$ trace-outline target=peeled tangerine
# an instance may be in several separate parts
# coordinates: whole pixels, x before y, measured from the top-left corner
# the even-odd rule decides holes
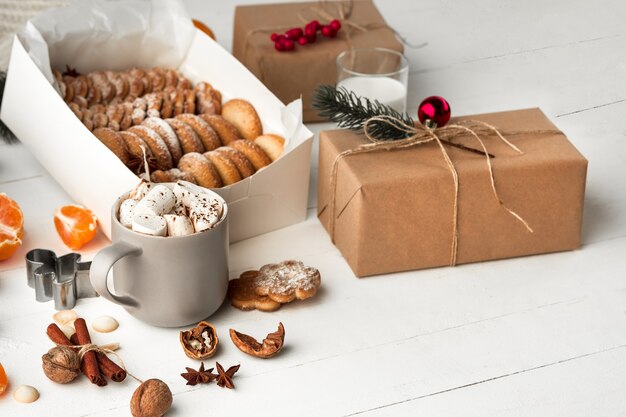
[[[18,204],[4,193],[0,193],[0,261],[10,258],[21,245],[22,243],[21,239],[23,234],[23,214]]]
[[[94,238],[97,232],[97,217],[88,209],[78,205],[67,205],[56,210],[54,214],[54,222],[56,230],[63,241],[70,249],[77,250]]]

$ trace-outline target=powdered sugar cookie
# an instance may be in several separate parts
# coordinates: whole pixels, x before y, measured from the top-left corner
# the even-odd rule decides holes
[[[193,129],[188,125],[182,121],[177,119],[166,119],[166,121],[172,128],[175,132],[182,148],[183,154],[193,152],[202,153],[206,151],[200,139]]]
[[[158,169],[167,170],[173,168],[173,164],[172,157],[163,139],[153,130],[145,126],[138,125],[140,126],[133,126],[128,131],[137,134],[145,142],[152,152],[156,161]]]
[[[217,188],[222,187],[223,184],[220,176],[213,164],[205,157],[201,153],[192,152],[184,155],[180,160],[178,166],[179,169],[192,175],[195,179],[198,185],[208,188]]]
[[[265,153],[255,142],[247,140],[238,140],[232,142],[228,144],[228,146],[238,150],[246,156],[250,161],[256,170],[258,170],[270,164],[272,160]]]
[[[283,303],[291,302],[295,299],[303,300],[311,297],[315,295],[321,283],[321,279],[319,271],[315,268],[305,266],[301,261],[289,260],[274,264],[267,264],[260,268],[258,276],[254,278],[255,290],[258,295],[267,296],[276,302]]]
[[[202,114],[199,116],[208,123],[218,135],[220,139],[223,144],[227,145],[231,142],[241,139],[241,137],[236,127],[221,116],[218,115]]]
[[[232,161],[222,154],[214,151],[210,151],[202,154],[212,162],[219,174],[221,178],[224,185],[229,185],[237,182],[241,180],[242,178],[236,166]]]
[[[177,168],[173,168],[166,171],[156,170],[151,173],[151,180],[156,183],[169,182],[176,182],[180,180],[187,181],[195,184],[195,179],[192,175]]]
[[[239,151],[230,147],[224,146],[214,150],[217,152],[227,157],[234,163],[238,170],[242,178],[246,178],[250,176],[255,173],[254,167],[245,155]]]
[[[213,150],[221,146],[222,144],[217,134],[207,122],[200,117],[192,114],[180,114],[175,118],[188,124],[198,136],[207,151]]]
[[[169,124],[162,119],[154,117],[149,117],[142,122],[142,124],[154,130],[163,138],[170,152],[174,164],[175,166],[183,155],[182,147],[174,130]]]
[[[106,146],[127,166],[130,161],[130,156],[126,145],[124,141],[118,133],[111,129],[102,127],[94,130],[93,134]]]

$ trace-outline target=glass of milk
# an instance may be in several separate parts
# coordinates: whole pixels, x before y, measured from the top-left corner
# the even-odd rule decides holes
[[[337,87],[343,87],[359,96],[375,100],[387,105],[400,112],[405,112],[409,66],[407,58],[402,54],[394,50],[383,48],[364,48],[362,49],[349,49],[339,54],[336,61],[338,69]]]

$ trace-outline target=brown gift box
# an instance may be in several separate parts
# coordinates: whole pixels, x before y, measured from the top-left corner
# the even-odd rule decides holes
[[[283,102],[288,103],[303,96],[303,116],[305,122],[324,121],[311,106],[313,90],[320,84],[335,85],[337,76],[335,60],[339,53],[351,47],[358,48],[383,47],[402,52],[404,47],[396,38],[394,32],[387,25],[371,0],[356,0],[341,2],[312,2],[243,6],[236,7],[234,25],[233,54]],[[338,18],[340,6],[345,11],[349,10],[350,4],[353,4],[348,20],[367,30],[354,29],[344,22],[336,38],[327,40],[318,33],[317,40],[314,44],[302,46],[296,45],[295,51],[285,52],[277,52],[269,36],[274,32],[282,33],[289,28],[305,26],[301,18],[308,20],[318,19],[322,24],[329,22],[315,10],[321,10]]]
[[[534,232],[530,232],[498,203],[492,191],[488,169],[484,156],[445,146],[459,175],[457,264],[575,249],[580,246],[580,239],[587,161],[538,108],[464,117],[489,123],[504,132],[516,132],[507,138],[525,153],[520,155],[493,135],[481,135],[489,152],[496,156],[492,160],[496,189],[503,203],[526,220]],[[448,265],[451,259],[453,222],[454,180],[437,144],[432,142],[400,150],[381,150],[347,156],[339,161],[337,172],[335,202],[335,243],[357,276],[364,276]],[[323,131],[320,136],[319,167],[318,218],[330,233],[330,179],[333,162],[339,153],[367,142],[364,136],[347,130]],[[468,146],[479,147],[477,141],[466,136],[453,139]]]

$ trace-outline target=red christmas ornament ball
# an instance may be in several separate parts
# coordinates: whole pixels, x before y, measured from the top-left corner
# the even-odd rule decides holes
[[[442,127],[446,125],[450,119],[451,115],[451,111],[449,103],[442,97],[438,96],[430,96],[423,100],[418,107],[418,111],[417,114],[419,119],[422,124],[431,123],[435,123],[437,127]]]

